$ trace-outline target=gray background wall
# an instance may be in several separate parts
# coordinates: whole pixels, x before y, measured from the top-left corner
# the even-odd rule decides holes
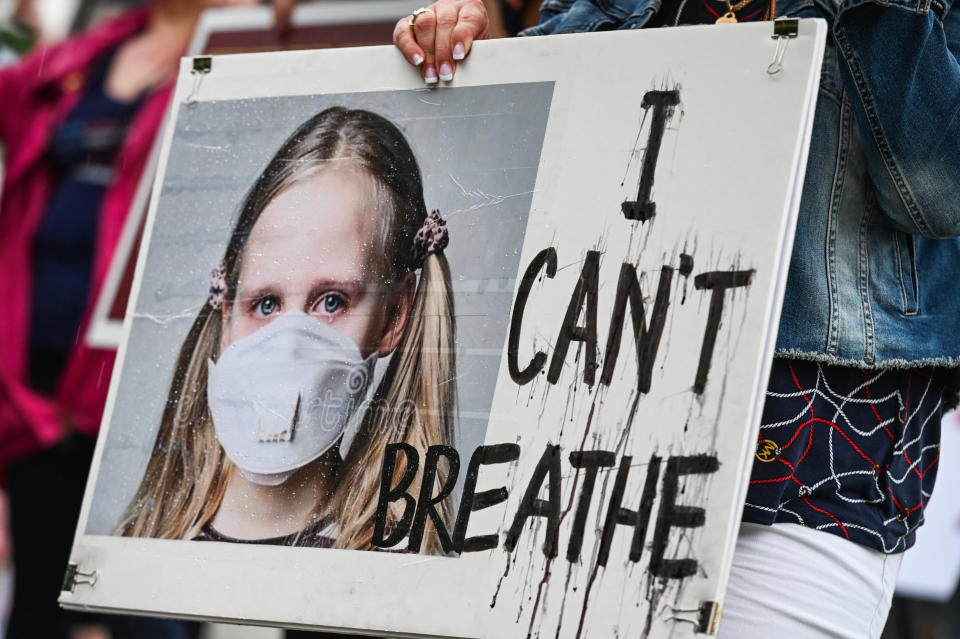
[[[451,241],[446,253],[451,266],[457,317],[459,436],[457,446],[465,457],[483,440],[508,324],[511,302],[553,87],[552,82],[422,90],[203,102],[180,108],[127,349],[116,402],[100,468],[86,533],[110,535],[137,489],[154,442],[178,350],[207,294],[209,272],[222,256],[243,194],[285,138],[303,121],[327,107],[337,105],[371,110],[392,120],[405,133],[421,165],[428,209],[439,208],[448,222]]]

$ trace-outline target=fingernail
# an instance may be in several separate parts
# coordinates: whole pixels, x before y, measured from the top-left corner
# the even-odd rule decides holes
[[[440,65],[440,75],[439,73],[440,80],[447,82],[453,80],[453,72],[452,68],[450,64],[445,62]]]
[[[424,59],[424,57],[420,54],[418,53],[413,55],[413,62],[415,66],[419,66],[423,63]]]
[[[428,84],[434,84],[438,81],[436,69],[433,65],[428,65],[425,70],[424,77],[424,81]]]
[[[465,49],[463,43],[457,43],[453,49],[452,56],[454,60],[459,61],[464,59],[465,55]]]

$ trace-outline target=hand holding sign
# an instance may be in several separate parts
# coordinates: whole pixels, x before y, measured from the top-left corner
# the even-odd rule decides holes
[[[435,84],[438,80],[452,81],[456,66],[456,61],[463,60],[470,50],[474,39],[485,39],[488,34],[489,21],[486,10],[481,0],[439,0],[426,8],[415,11],[412,15],[399,20],[394,31],[393,41],[410,63],[421,68],[421,75],[427,84]]]

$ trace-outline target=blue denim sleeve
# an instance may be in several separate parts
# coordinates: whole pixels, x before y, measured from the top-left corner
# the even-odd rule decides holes
[[[894,226],[909,233],[935,238],[960,237],[960,63],[960,0],[843,0],[832,29],[848,72],[843,74],[847,90],[854,99],[857,121],[864,138],[870,176],[881,208]]]
[[[543,0],[539,9],[539,21],[537,25],[530,27],[521,31],[518,35],[523,36],[531,36],[548,35],[553,33],[557,24],[563,20],[563,17],[571,8],[575,4],[575,0]]]

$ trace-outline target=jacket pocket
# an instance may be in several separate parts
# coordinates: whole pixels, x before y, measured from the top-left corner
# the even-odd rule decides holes
[[[893,231],[896,253],[902,299],[902,314],[911,316],[919,314],[919,292],[916,263],[916,249],[914,236],[898,231]]]

